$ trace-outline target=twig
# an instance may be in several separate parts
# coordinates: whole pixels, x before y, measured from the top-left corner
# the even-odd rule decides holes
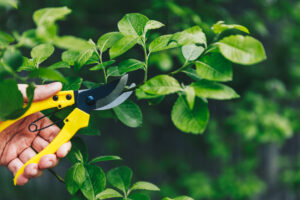
[[[56,177],[58,181],[65,184],[65,182],[63,178],[57,173],[52,169],[48,169],[49,172]]]

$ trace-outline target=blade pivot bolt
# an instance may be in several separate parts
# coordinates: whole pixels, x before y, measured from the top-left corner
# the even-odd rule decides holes
[[[86,100],[87,105],[90,106],[95,105],[95,98],[92,96],[88,96]]]
[[[56,95],[54,95],[53,98],[54,101],[57,101],[58,100],[58,96]]]
[[[72,95],[68,94],[66,97],[67,100],[71,100],[72,99]]]

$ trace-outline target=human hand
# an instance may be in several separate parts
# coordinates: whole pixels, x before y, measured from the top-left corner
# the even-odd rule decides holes
[[[5,166],[15,175],[18,170],[29,160],[36,155],[36,152],[40,152],[53,140],[60,131],[60,129],[55,125],[37,132],[29,132],[28,125],[35,120],[43,116],[43,113],[38,112],[18,121],[0,133],[0,165]],[[38,164],[31,164],[25,167],[24,172],[17,180],[17,185],[25,185],[31,178],[35,178],[41,175],[43,170],[54,167],[58,164],[58,159],[66,156],[71,148],[71,141],[61,146],[56,153],[43,156],[40,160]],[[34,97],[34,101],[38,101],[46,99],[54,95],[62,89],[61,83],[54,83],[46,85],[41,85],[36,87]],[[44,127],[52,123],[50,119],[46,117],[35,123],[40,128]],[[20,84],[18,86],[24,98],[24,102],[27,102],[26,91],[27,85]]]

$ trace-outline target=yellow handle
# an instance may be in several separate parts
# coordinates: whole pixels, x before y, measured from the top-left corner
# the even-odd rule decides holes
[[[65,107],[73,105],[75,102],[74,91],[60,91],[62,92],[58,92],[55,96],[59,97],[56,99],[52,97],[49,98],[45,100],[34,102],[32,104],[28,110],[22,116],[17,119],[13,120],[8,120],[1,123],[0,124],[0,134],[5,129],[16,122],[25,117],[37,112],[56,107],[60,109]]]
[[[14,180],[14,184],[16,185],[17,180],[20,175],[24,172],[24,168],[28,165],[34,163],[38,164],[42,156],[49,154],[53,154],[58,150],[60,146],[69,141],[76,133],[79,129],[83,128],[88,126],[89,122],[90,115],[87,113],[83,111],[76,107],[64,121],[65,124],[63,128],[53,141],[43,150],[34,157],[32,158],[22,166],[16,174]]]

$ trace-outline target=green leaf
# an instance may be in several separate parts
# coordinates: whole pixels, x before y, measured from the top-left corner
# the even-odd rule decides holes
[[[59,37],[55,38],[54,43],[57,47],[64,49],[67,49],[80,52],[85,51],[88,49],[94,48],[94,46],[90,43],[87,41],[83,39],[72,36],[61,36],[63,37]]]
[[[63,61],[69,64],[70,65],[74,66],[75,62],[76,62],[78,57],[79,57],[80,53],[81,52],[76,51],[68,50],[66,52],[65,50],[62,54],[62,61]]]
[[[194,26],[181,32],[175,33],[170,40],[174,40],[175,41],[181,46],[189,44],[204,44],[206,47],[206,37],[204,33],[200,27],[198,26]]]
[[[94,48],[88,48],[90,49],[86,49],[82,51],[81,51],[76,61],[78,62],[76,62],[79,66],[78,70],[79,69],[86,64],[89,59],[90,59],[93,54],[95,50]]]
[[[118,66],[112,66],[108,68],[107,70],[107,74],[108,78],[109,76],[116,77],[122,76],[120,72],[119,73],[119,69]]]
[[[17,69],[17,72],[19,72],[23,70],[27,71],[31,71],[36,69],[35,65],[34,64],[32,59],[28,59],[27,57],[23,57],[23,62],[21,66]]]
[[[188,103],[190,109],[193,110],[195,99],[195,91],[193,87],[189,86],[187,86],[184,90],[187,103]]]
[[[147,17],[141,14],[137,13],[129,13],[131,14],[126,14],[118,23],[118,28],[121,33],[125,35],[129,35],[140,36],[144,33],[144,29],[146,25],[149,20]]]
[[[24,114],[30,107],[33,101],[34,96],[34,92],[35,88],[34,85],[30,84],[29,85],[26,89],[26,94],[28,101],[26,106],[16,110],[6,118],[13,119],[15,119],[23,115],[24,115]]]
[[[186,196],[179,196],[181,197],[177,197],[173,200],[195,200],[193,198]]]
[[[99,62],[99,56],[97,52],[95,51],[97,50],[95,50],[92,55],[88,60],[85,65],[98,64]]]
[[[195,107],[191,110],[184,97],[183,96],[179,96],[172,109],[171,116],[173,122],[176,127],[182,131],[188,133],[198,134],[203,133],[206,128],[209,118],[209,112],[208,107],[206,102],[201,99],[197,98],[196,98],[194,106]]]
[[[140,87],[144,92],[155,95],[165,95],[177,92],[182,90],[181,86],[180,85],[176,79],[170,76],[166,75],[159,75],[149,80],[143,85]]]
[[[19,50],[12,48],[10,48],[6,50],[3,55],[3,60],[6,65],[8,65],[11,69],[15,70],[23,64],[23,58],[21,52]]]
[[[106,181],[105,174],[101,168],[97,166],[89,164],[88,163],[85,167],[85,169],[86,175],[85,173],[86,178],[80,190],[87,199],[95,199],[95,196],[104,190],[104,189],[106,185]]]
[[[66,187],[68,191],[71,195],[74,195],[80,188],[84,182],[85,180],[85,169],[83,164],[81,163],[76,163],[67,171],[65,177],[65,181]]]
[[[142,90],[142,89],[139,88],[135,90],[135,93],[137,97],[139,100],[142,99],[154,99],[160,97],[161,97],[161,96],[150,94],[147,93]]]
[[[248,36],[237,35],[233,35],[233,36],[226,37],[219,41],[217,44],[223,56],[229,60],[235,63],[246,65],[250,65],[258,63],[266,59],[266,56],[265,51],[263,45],[259,41],[252,37]]]
[[[214,81],[231,81],[232,79],[232,67],[230,62],[224,58],[221,54],[217,53],[213,53],[211,54],[207,54],[198,61],[196,61],[196,67],[197,73],[201,78]]]
[[[71,11],[69,8],[65,7],[59,7],[55,8],[45,8],[35,11],[33,16],[34,22],[35,22],[37,26],[47,24],[51,24],[58,20],[64,19],[65,16],[71,13]]]
[[[49,24],[47,25],[39,25],[36,30],[36,35],[38,38],[39,39],[45,42],[52,43],[55,38],[57,37],[58,31],[58,26],[55,24]]]
[[[132,200],[150,200],[150,198],[147,194],[139,193],[136,193],[129,195],[129,199]]]
[[[165,25],[158,21],[154,20],[149,20],[146,24],[144,30],[144,34],[146,34],[149,30],[158,29],[164,26],[165,26]]]
[[[120,32],[110,32],[105,34],[100,37],[97,43],[97,45],[100,51],[101,52],[103,53],[104,52],[108,49],[112,47],[116,42],[120,40],[123,36]]]
[[[63,61],[59,61],[61,62],[58,62],[54,64],[53,64],[50,66],[46,68],[50,69],[57,69],[70,68],[69,64]]]
[[[23,32],[21,36],[15,32],[14,31],[14,36],[19,43],[27,47],[33,48],[33,47],[38,45],[40,41],[39,40],[37,37],[36,30],[37,29],[30,29],[28,30]]]
[[[94,66],[89,69],[91,71],[97,71],[101,70],[105,68],[103,64],[98,64]]]
[[[0,97],[1,95],[0,102],[0,117],[1,121],[5,121],[9,115],[10,115],[15,112],[15,111],[23,108],[23,97],[20,91],[18,90],[17,83],[15,80],[11,79],[7,79],[5,80],[1,80],[0,83]]]
[[[100,156],[98,157],[97,157],[93,159],[89,162],[89,164],[98,163],[96,162],[110,161],[119,160],[123,160],[118,156]]]
[[[171,38],[174,36],[170,34],[168,35],[164,35],[157,38],[152,41],[149,46],[149,51],[152,52],[156,52],[165,50],[178,47],[179,46],[177,42],[173,41],[171,41]]]
[[[120,61],[119,67],[119,71],[121,75],[125,74],[129,72],[134,71],[139,69],[144,68],[145,64],[145,63],[135,59],[127,59],[129,60],[125,60],[121,62]]]
[[[126,101],[113,109],[116,115],[121,122],[130,127],[138,127],[142,125],[143,118],[142,113],[140,109],[136,104],[129,100]]]
[[[79,90],[81,86],[83,79],[80,77],[66,77],[67,82],[63,84],[63,90]]]
[[[196,81],[203,79],[197,74],[196,70],[195,70],[191,68],[187,68],[181,71],[187,75],[187,76]]]
[[[38,68],[33,71],[30,72],[29,77],[38,77],[44,80],[49,81],[60,81],[66,83],[64,82],[68,82],[67,81],[63,75],[59,72],[53,69],[45,68]]]
[[[127,35],[122,38],[117,42],[113,45],[109,51],[110,58],[113,59],[123,54],[136,45],[139,39],[139,37],[132,35]]]
[[[50,44],[42,44],[33,48],[31,52],[31,56],[33,59],[34,63],[36,63],[38,65],[43,62],[51,56],[54,52],[54,47]]]
[[[117,191],[113,189],[109,188],[106,189],[100,193],[96,195],[96,199],[103,200],[107,199],[114,198],[122,197],[122,195]]]
[[[0,0],[0,6],[6,6],[11,7],[9,6],[16,8],[17,10],[18,6],[18,1],[16,0]]]
[[[172,198],[170,198],[166,197],[162,199],[164,200],[195,200],[193,198],[186,196],[178,196],[180,197]]]
[[[107,179],[110,184],[115,187],[119,189],[125,193],[126,192],[127,192],[130,186],[132,178],[132,171],[129,167],[125,166],[121,166],[123,167],[118,167],[111,170],[107,173]]]
[[[71,150],[67,156],[68,160],[73,164],[80,162],[81,163],[86,163],[88,160],[88,152],[87,147],[83,140],[82,139],[78,137],[74,137],[71,141],[72,142],[72,146]]]
[[[248,29],[245,27],[241,25],[233,24],[224,24],[224,21],[218,21],[217,23],[212,26],[212,29],[215,34],[219,34],[223,32],[224,31],[231,29],[235,29],[239,30],[248,34],[250,33]]]
[[[144,190],[155,191],[159,191],[160,189],[155,185],[151,183],[147,182],[139,181],[141,182],[137,182],[134,184],[133,185],[130,190],[132,191],[135,190]]]
[[[191,61],[195,60],[203,53],[205,49],[201,46],[198,46],[194,44],[188,44],[190,45],[186,45],[182,47],[182,53],[185,59],[189,61]]]
[[[218,83],[210,81],[204,80],[200,80],[202,81],[195,82],[190,85],[194,88],[197,97],[208,98],[220,100],[225,100],[230,99],[239,98],[239,95],[231,88],[225,85]]]
[[[15,39],[10,35],[4,32],[0,31],[0,47],[3,48],[10,44],[10,43],[14,42]]]
[[[94,71],[101,70],[115,63],[115,60],[111,60],[109,61],[104,62],[101,64],[99,64],[89,69],[92,71]]]
[[[96,54],[96,48],[92,55],[85,64],[85,65],[98,64],[99,62],[99,57],[97,52]]]

